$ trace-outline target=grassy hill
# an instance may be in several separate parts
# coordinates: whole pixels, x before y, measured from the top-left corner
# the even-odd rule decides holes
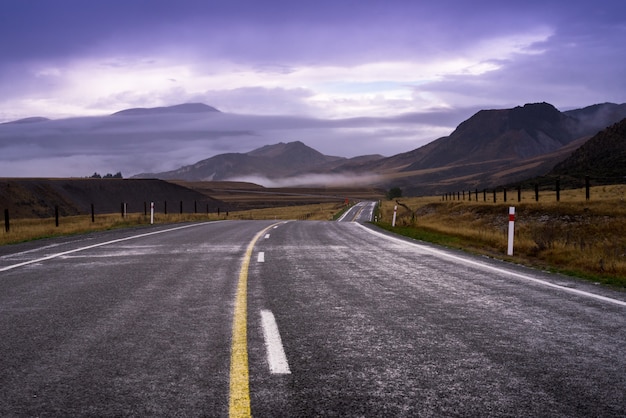
[[[558,176],[580,177],[589,176],[599,181],[610,182],[626,182],[626,118],[598,133],[575,151],[565,160],[555,166],[549,175]]]
[[[179,212],[181,200],[183,204],[183,212],[189,213],[194,211],[194,205],[204,212],[208,204],[212,210],[219,208],[226,210],[232,206],[209,196],[182,186],[155,179],[37,179],[16,178],[12,179],[0,179],[0,209],[8,209],[12,218],[42,218],[54,216],[56,206],[58,205],[60,216],[87,214],[91,212],[92,203],[96,213],[120,213],[122,201],[126,203],[129,212],[144,212],[144,203],[155,202],[155,206],[158,211],[165,211],[165,202],[169,202],[169,212]]]

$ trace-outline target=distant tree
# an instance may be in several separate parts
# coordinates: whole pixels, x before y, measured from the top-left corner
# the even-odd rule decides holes
[[[103,176],[96,172],[94,174],[89,177],[89,178],[93,178],[102,179],[102,178],[107,179],[111,179],[115,178],[118,179],[122,179],[123,177],[122,173],[120,172],[118,172],[115,174],[108,173]]]
[[[387,198],[390,200],[397,198],[402,197],[402,190],[398,187],[392,187],[387,193]]]
[[[102,177],[106,179],[119,178],[119,179],[123,178],[123,177],[120,171],[115,174],[107,173],[107,174]]]

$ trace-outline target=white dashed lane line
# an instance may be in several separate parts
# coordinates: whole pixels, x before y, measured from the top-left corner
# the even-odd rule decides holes
[[[262,328],[267,354],[267,359],[270,371],[273,374],[291,374],[278,328],[273,313],[268,310],[261,310],[261,318]],[[259,252],[256,260],[260,263],[265,262],[265,252]],[[269,238],[271,234],[266,234],[265,239]]]
[[[291,374],[278,329],[274,316],[270,310],[261,310],[261,315],[262,327],[267,353],[267,358],[271,374]]]

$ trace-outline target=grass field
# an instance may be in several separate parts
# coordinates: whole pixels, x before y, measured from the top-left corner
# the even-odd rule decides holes
[[[71,216],[60,218],[58,228],[54,218],[17,219],[10,222],[9,233],[3,228],[0,234],[0,245],[22,242],[42,238],[85,233],[95,231],[137,226],[150,224],[150,217],[143,214],[132,213],[123,218],[118,214],[96,215],[93,223],[90,215]],[[282,219],[305,220],[332,220],[334,215],[346,207],[345,203],[332,202],[325,203],[247,210],[243,211],[202,214],[155,214],[154,224],[224,220],[263,220]]]
[[[421,239],[542,268],[570,274],[626,289],[626,185],[592,187],[590,201],[585,200],[585,190],[562,190],[559,203],[554,193],[543,193],[538,202],[534,200],[534,192],[527,191],[521,202],[517,201],[517,193],[505,203],[501,194],[494,203],[490,194],[485,202],[481,193],[477,202],[474,196],[472,201],[464,200],[442,201],[442,197],[400,198],[396,201],[384,201],[380,210],[379,226],[399,233]],[[507,256],[508,224],[508,209],[514,205],[516,213],[514,251],[513,257]],[[396,228],[391,228],[394,206],[398,206]]]

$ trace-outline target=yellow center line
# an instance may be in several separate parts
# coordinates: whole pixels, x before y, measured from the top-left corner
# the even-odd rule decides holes
[[[250,397],[249,386],[249,375],[247,341],[247,284],[249,265],[253,250],[256,243],[265,232],[278,224],[273,224],[259,232],[255,236],[248,245],[240,271],[235,304],[232,333],[231,361],[230,370],[230,384],[229,417],[251,417]]]

